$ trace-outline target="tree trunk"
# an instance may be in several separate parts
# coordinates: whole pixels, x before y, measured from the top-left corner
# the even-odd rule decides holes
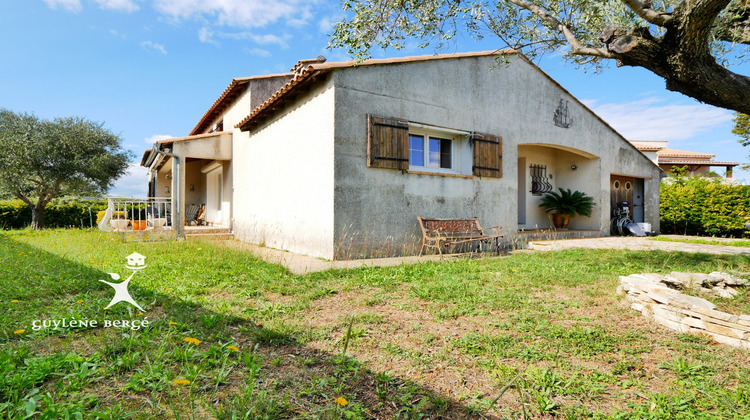
[[[31,228],[34,230],[41,230],[44,226],[44,211],[47,203],[43,203],[41,200],[35,205],[31,206],[32,216]]]

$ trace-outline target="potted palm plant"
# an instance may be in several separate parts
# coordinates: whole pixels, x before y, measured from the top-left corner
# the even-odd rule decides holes
[[[590,217],[595,204],[594,199],[583,192],[577,191],[573,192],[569,189],[559,188],[559,193],[552,191],[545,193],[541,199],[539,206],[544,209],[547,213],[552,213],[553,224],[559,229],[566,229],[572,216],[580,215]]]

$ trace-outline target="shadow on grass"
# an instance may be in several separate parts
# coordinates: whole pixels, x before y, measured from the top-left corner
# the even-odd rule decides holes
[[[343,354],[333,354],[304,345],[305,332],[293,325],[269,328],[250,318],[232,316],[209,310],[198,304],[131,284],[130,293],[147,311],[143,315],[126,303],[119,303],[109,310],[103,310],[113,295],[113,289],[97,280],[109,279],[107,272],[84,265],[0,234],[0,263],[11,268],[0,279],[0,304],[8,309],[0,324],[0,417],[12,418],[25,413],[57,418],[79,413],[106,418],[150,418],[154,416],[240,418],[442,418],[446,419],[495,418],[489,414],[435,392],[423,385],[382,372],[375,372]],[[63,319],[98,320],[97,328],[31,328],[35,320]],[[103,327],[106,320],[145,321],[151,325],[139,329]]]

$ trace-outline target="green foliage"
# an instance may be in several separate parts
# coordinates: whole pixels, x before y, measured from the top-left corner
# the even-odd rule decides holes
[[[422,49],[432,44],[437,50],[448,47],[450,42],[463,34],[478,40],[488,37],[497,38],[499,48],[523,49],[524,54],[531,57],[549,52],[556,51],[580,66],[601,69],[603,56],[593,49],[603,47],[599,34],[608,26],[620,28],[638,28],[650,25],[622,1],[610,0],[594,2],[582,0],[568,2],[556,0],[522,1],[465,1],[433,0],[425,1],[343,0],[343,9],[349,12],[347,18],[335,24],[329,45],[333,48],[346,48],[348,53],[360,60],[368,58],[375,47],[403,49],[414,39]],[[667,12],[684,5],[680,0],[659,0],[648,3],[648,9]],[[714,42],[707,46],[719,57],[726,56],[730,49],[725,43]],[[591,47],[586,53],[571,53],[571,36],[583,47]],[[665,28],[651,24],[652,35],[659,36],[664,34]],[[724,9],[727,16],[736,8],[739,2],[735,0]],[[570,32],[566,34],[552,20],[558,20]],[[717,28],[724,21],[719,18]]]
[[[734,123],[735,124],[731,132],[740,137],[738,141],[744,146],[750,146],[750,116],[739,112],[735,114]],[[743,166],[743,169],[750,169],[750,164]]]
[[[572,216],[578,215],[591,216],[592,210],[595,204],[593,198],[582,192],[578,191],[573,192],[569,189],[559,188],[560,192],[559,194],[553,191],[545,193],[540,202],[539,206],[543,208],[547,213],[552,212]]]
[[[122,139],[100,124],[78,117],[57,118],[53,120],[43,120],[33,115],[15,113],[11,111],[0,109],[0,164],[0,190],[21,200],[32,209],[31,225],[35,230],[43,226],[45,206],[55,197],[75,194],[94,195],[106,192],[115,180],[126,173],[132,154],[122,148]]]
[[[101,210],[106,208],[107,204],[105,200],[80,200],[72,198],[55,199],[45,208],[45,223],[47,227],[55,228],[74,227],[91,227],[92,223],[98,223],[94,219]],[[31,220],[31,210],[26,204],[19,200],[0,201],[0,229],[19,229],[28,226]]]
[[[750,216],[750,185],[724,184],[720,178],[690,177],[678,174],[665,179],[662,183],[660,194],[661,205],[660,209],[661,233],[669,233],[691,235],[730,236],[741,236],[748,233],[744,226]]]

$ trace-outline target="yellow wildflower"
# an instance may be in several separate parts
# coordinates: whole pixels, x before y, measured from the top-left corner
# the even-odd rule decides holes
[[[347,405],[348,405],[348,401],[343,397],[339,397],[335,399],[335,403],[343,407]]]
[[[22,334],[27,330],[23,329],[19,329],[19,330],[14,331],[14,334],[18,335]]]
[[[20,301],[16,299],[14,299],[10,301],[13,303],[17,303]]]
[[[172,325],[179,325],[175,322],[173,322],[171,321],[167,324]]]
[[[232,351],[237,352],[240,350],[235,346],[230,345],[226,347],[228,348],[227,349],[231,350]]]
[[[192,382],[191,381],[184,379],[177,379],[171,382],[174,385],[188,385]]]
[[[187,337],[182,340],[184,341],[195,345],[199,345],[202,341],[198,339],[190,337]]]
[[[81,304],[82,303],[85,301],[79,299],[78,301],[77,299],[77,303]]]

